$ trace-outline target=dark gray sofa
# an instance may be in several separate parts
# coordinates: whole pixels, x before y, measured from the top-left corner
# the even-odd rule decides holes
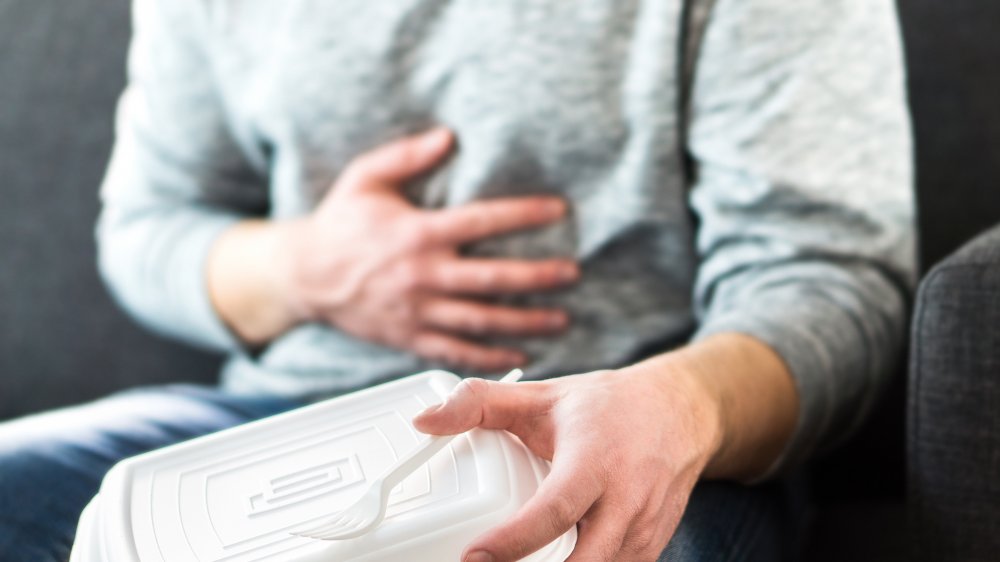
[[[220,358],[158,339],[139,328],[113,305],[97,276],[92,228],[98,211],[97,190],[111,144],[113,104],[124,83],[124,56],[129,34],[128,0],[0,0],[0,420],[91,399],[126,387],[177,381],[214,382]],[[947,261],[928,278],[917,302],[909,401],[909,439],[904,439],[906,377],[901,375],[871,423],[843,450],[816,463],[811,471],[814,495],[819,504],[806,556],[807,560],[984,560],[999,559],[1000,468],[1000,234],[994,232]],[[919,161],[922,255],[925,266],[936,263],[1000,217],[1000,3],[979,0],[908,0],[901,4],[907,38]],[[913,533],[905,533],[904,484],[908,472]],[[904,442],[910,455],[904,471]]]
[[[162,340],[143,332],[112,304],[97,275],[93,229],[98,210],[97,192],[112,141],[112,110],[124,84],[124,59],[130,32],[128,0],[0,0],[0,419],[93,398],[127,386],[179,380],[212,381],[219,360]]]
[[[1000,227],[988,228],[1000,222],[1000,34],[1000,2],[961,0],[908,0],[902,3],[907,34],[911,99],[917,142],[922,257],[928,269],[951,253],[925,277],[916,301],[912,333],[908,388],[907,453],[908,506],[911,516],[912,560],[1000,561]],[[973,238],[960,252],[954,248]]]
[[[933,270],[923,283],[914,317],[909,400],[909,457],[910,501],[918,553],[925,560],[987,561],[1000,559],[1000,374],[1000,228],[992,229]]]

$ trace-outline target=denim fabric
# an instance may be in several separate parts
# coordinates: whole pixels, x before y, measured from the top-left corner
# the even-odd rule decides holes
[[[213,389],[188,385],[151,388],[123,393],[93,403],[0,424],[0,560],[7,562],[52,562],[68,559],[80,513],[97,491],[105,473],[121,459],[293,408],[299,404],[284,399],[235,397]],[[786,488],[779,483],[750,488],[731,484],[704,483],[695,490],[683,520],[661,560],[665,562],[702,562],[748,560],[781,560],[787,558],[789,530]]]
[[[93,403],[29,417],[0,425],[0,560],[7,562],[42,562],[63,561],[68,558],[80,513],[97,491],[105,473],[121,459],[287,410],[299,404],[285,399],[236,397],[205,387],[178,385],[125,392]]]
[[[786,561],[795,559],[804,526],[805,501],[804,490],[798,481],[770,483],[752,487],[720,482],[705,482],[696,487],[680,524],[667,548],[661,555],[659,562],[687,562]]]

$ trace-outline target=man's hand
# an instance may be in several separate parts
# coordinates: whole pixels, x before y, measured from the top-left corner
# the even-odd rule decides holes
[[[318,208],[309,216],[281,223],[246,223],[223,236],[215,250],[210,270],[213,301],[232,327],[249,343],[263,343],[300,322],[324,322],[365,340],[415,352],[422,357],[474,370],[495,371],[519,366],[527,360],[519,350],[484,346],[466,337],[494,335],[522,336],[554,334],[566,329],[569,319],[564,311],[548,309],[527,310],[478,302],[473,297],[535,292],[560,288],[578,280],[578,266],[570,259],[538,260],[463,258],[458,251],[462,245],[511,232],[544,226],[564,219],[566,202],[554,197],[529,197],[492,200],[441,210],[421,210],[410,204],[400,192],[407,182],[431,170],[449,155],[454,138],[447,130],[438,130],[388,144],[354,160]],[[238,288],[248,277],[238,272],[255,259],[250,253],[270,258],[257,269],[257,276],[265,280],[255,294]]]
[[[522,559],[578,524],[579,540],[569,561],[634,562],[655,561],[666,546],[680,520],[692,490],[700,477],[747,477],[759,475],[774,461],[791,433],[796,411],[795,391],[784,365],[768,347],[745,336],[726,334],[622,370],[597,372],[539,382],[505,384],[476,379],[465,379],[443,404],[421,413],[413,421],[418,429],[429,434],[455,434],[474,428],[505,429],[518,436],[535,454],[552,461],[552,470],[534,497],[510,520],[475,540],[463,555],[464,562],[508,562]]]

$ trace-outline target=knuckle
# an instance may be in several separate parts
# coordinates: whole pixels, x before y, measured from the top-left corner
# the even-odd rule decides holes
[[[547,330],[553,322],[548,314],[543,312],[531,312],[526,314],[522,318],[524,324],[533,331],[541,332]]]
[[[419,148],[419,144],[415,139],[407,138],[392,144],[389,148],[392,152],[392,157],[398,165],[404,168],[409,168],[417,166],[421,159],[421,152]]]
[[[466,363],[464,350],[456,342],[449,339],[441,339],[434,349],[434,359],[450,365],[465,365]],[[455,389],[461,388],[461,384]]]
[[[488,362],[484,360],[483,355],[478,349],[467,349],[463,348],[457,358],[457,364],[461,364],[474,371],[481,371],[488,368]],[[476,394],[478,402],[480,399],[481,394]],[[480,392],[477,388],[477,393]]]
[[[429,224],[416,220],[407,220],[401,221],[396,229],[395,235],[403,252],[408,253],[418,252],[428,248],[433,244],[433,230]]]
[[[558,263],[547,263],[539,270],[537,278],[538,282],[548,285],[556,285],[564,281],[567,276],[567,271],[565,265]]]
[[[501,548],[496,549],[509,556],[514,560],[519,560],[524,556],[530,553],[534,548],[529,539],[524,537],[519,534],[511,534],[506,539],[506,544]]]
[[[653,527],[642,525],[632,530],[625,539],[623,545],[624,549],[638,554],[643,553],[649,553],[654,551],[659,539]],[[652,559],[656,559],[654,554]]]
[[[466,378],[460,383],[459,388],[460,391],[478,399],[485,399],[489,391],[489,383],[483,379],[475,378]]]
[[[553,495],[549,502],[546,512],[547,522],[553,530],[558,530],[564,527],[567,528],[578,521],[579,516],[575,500],[567,493],[564,492]]]
[[[441,229],[449,232],[466,230],[468,225],[471,221],[467,220],[469,210],[465,207],[461,207],[447,208],[436,210],[425,211],[426,215],[434,221],[437,226]]]
[[[446,261],[441,261],[430,268],[428,281],[436,291],[446,294],[460,293],[463,286],[461,274],[461,270],[450,263]]]
[[[621,549],[621,545],[617,537],[610,537],[600,544],[595,549],[595,559],[604,562],[612,562],[617,559]]]
[[[388,332],[388,338],[390,343],[402,348],[407,349],[415,350],[417,335],[416,331],[407,327],[397,327]]]
[[[373,171],[377,163],[377,157],[375,153],[370,152],[359,155],[348,163],[341,175],[342,180],[349,183],[363,181],[373,175]]]
[[[402,331],[412,331],[413,327],[417,325],[420,317],[420,313],[421,303],[412,301],[405,301],[398,306],[399,329]]]
[[[474,224],[489,223],[494,220],[497,213],[494,203],[486,202],[474,202],[466,205],[464,216],[468,224],[472,225]]]
[[[474,335],[483,335],[489,331],[491,324],[484,314],[467,314],[460,316],[461,329],[464,331]]]
[[[466,364],[462,360],[461,355],[450,348],[446,347],[441,350],[441,352],[438,357],[439,360],[450,365],[462,365]]]
[[[502,276],[500,272],[495,267],[489,266],[482,266],[477,273],[477,280],[481,287],[487,290],[491,290],[497,288],[500,284]]]
[[[493,208],[488,204],[473,204],[468,207],[464,216],[464,225],[466,230],[477,235],[482,235],[492,231],[502,218],[499,212]]]
[[[414,333],[410,339],[410,349],[422,357],[433,360],[444,360],[444,353],[442,348],[436,338],[428,337],[426,334]]]
[[[414,292],[421,287],[423,280],[423,269],[420,263],[414,260],[402,260],[397,265],[392,273],[395,282],[401,293],[406,294]]]

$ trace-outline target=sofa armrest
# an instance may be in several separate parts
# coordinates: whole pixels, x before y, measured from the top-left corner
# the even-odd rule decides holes
[[[928,560],[996,560],[1000,553],[1000,226],[983,234],[934,269],[921,285],[913,324],[908,397],[908,481],[917,558]]]

